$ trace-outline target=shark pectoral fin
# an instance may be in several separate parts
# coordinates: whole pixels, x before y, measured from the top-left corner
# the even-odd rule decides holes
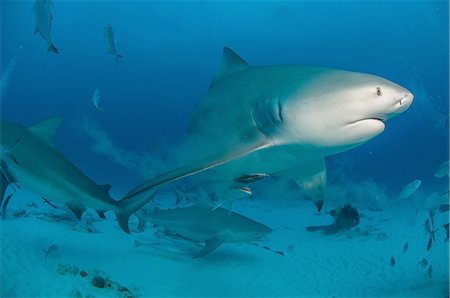
[[[63,119],[62,117],[53,117],[42,121],[28,128],[35,135],[40,138],[45,142],[53,146],[56,133]]]
[[[205,247],[201,250],[194,256],[193,255],[193,259],[196,259],[204,256],[215,250],[217,248],[223,243],[224,243],[224,239],[222,237],[218,236],[207,240],[205,242]]]
[[[72,203],[68,203],[67,205],[70,210],[74,213],[78,220],[82,220],[81,219],[83,213],[86,209],[82,206]]]
[[[125,232],[129,233],[128,222],[128,218],[152,199],[156,191],[157,187],[207,170],[223,164],[270,145],[270,141],[262,136],[257,136],[247,141],[244,140],[242,145],[237,148],[233,147],[233,150],[227,151],[226,154],[205,159],[187,166],[182,167],[162,174],[136,187],[130,191],[119,201],[116,213],[120,226]]]

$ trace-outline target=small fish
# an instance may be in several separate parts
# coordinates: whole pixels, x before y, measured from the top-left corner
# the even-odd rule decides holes
[[[260,180],[269,176],[268,174],[264,173],[254,173],[250,174],[245,174],[233,180],[238,183],[243,183],[247,184],[248,183],[252,183],[256,181]]]
[[[100,111],[103,112],[103,110],[100,106],[101,97],[99,93],[99,89],[95,89],[93,95],[92,94],[92,99],[91,101],[95,108]]]
[[[434,173],[434,176],[437,178],[441,178],[449,175],[449,160],[447,160],[439,165],[436,169]]]
[[[436,208],[433,208],[428,210],[429,212],[429,216],[431,221],[431,225],[434,230],[435,225],[434,222],[434,217],[436,212]]]
[[[391,257],[390,264],[391,266],[395,266],[396,262],[393,255]]]
[[[59,53],[58,49],[53,44],[51,36],[51,30],[53,19],[53,15],[51,11],[54,9],[54,3],[50,0],[36,0],[33,9],[36,25],[35,30],[35,34],[39,33],[42,37],[47,43],[48,47],[47,54],[50,52],[57,54]]]
[[[430,220],[427,218],[424,224],[425,231],[428,233],[431,233]]]
[[[432,278],[432,265],[430,265],[428,269],[428,274],[429,278]]]
[[[45,259],[47,259],[49,254],[53,254],[54,253],[58,250],[58,246],[54,245],[49,246],[46,250],[44,250],[45,255]]]
[[[418,262],[418,265],[420,265],[422,269],[426,268],[427,264],[428,266],[428,262],[424,257],[422,260]]]
[[[442,225],[444,227],[446,231],[446,237],[445,242],[447,243],[449,240],[449,223]]]
[[[427,251],[431,251],[430,250],[432,246],[433,241],[433,237],[431,236],[430,236],[427,247]]]
[[[398,199],[405,199],[409,197],[413,194],[414,194],[421,184],[421,180],[417,179],[411,182],[406,186],[404,188],[400,193],[398,197]]]
[[[103,35],[106,49],[108,53],[109,54],[114,56],[115,57],[116,67],[119,58],[123,58],[123,56],[117,53],[115,46],[116,41],[113,29],[111,25],[107,24],[104,28],[103,31]]]
[[[408,250],[409,246],[408,242],[406,242],[403,247],[403,253],[404,253]]]

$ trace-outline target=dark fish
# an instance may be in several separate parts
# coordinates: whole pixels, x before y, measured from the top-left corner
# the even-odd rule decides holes
[[[409,246],[408,242],[406,242],[403,247],[403,253],[404,253],[408,250]]]
[[[422,260],[418,262],[418,266],[419,264],[423,270],[428,264],[428,261],[424,258]]]
[[[431,226],[434,230],[435,225],[434,224],[434,218],[436,211],[436,209],[429,209],[429,215],[431,222]]]
[[[430,220],[427,218],[424,224],[425,231],[428,233],[431,233]]]
[[[424,258],[418,262],[417,261],[417,265],[421,265],[419,266],[423,269],[428,266],[428,262],[427,259]]]
[[[251,174],[246,174],[234,179],[235,182],[240,183],[249,184],[247,183],[252,183],[256,181],[260,180],[269,176],[268,174],[262,173],[253,173]]]
[[[449,223],[442,225],[445,229],[446,231],[446,237],[445,242],[448,242],[449,240]]]
[[[427,247],[427,251],[431,251],[430,250],[432,246],[433,240],[433,236],[430,236]]]
[[[391,258],[390,262],[391,266],[395,266],[396,262],[393,256],[391,256]]]
[[[278,250],[274,252],[276,252],[276,253],[281,255],[284,256],[285,256],[284,252]]]
[[[432,265],[430,265],[428,269],[428,272],[429,278],[432,278]]]

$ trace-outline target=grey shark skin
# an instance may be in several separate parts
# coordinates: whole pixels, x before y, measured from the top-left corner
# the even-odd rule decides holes
[[[108,24],[104,26],[103,32],[104,40],[106,49],[108,54],[112,55],[115,57],[116,65],[117,65],[118,58],[123,58],[123,56],[117,53],[115,46],[115,37],[113,29],[111,25]]]
[[[385,122],[407,110],[413,101],[413,95],[406,89],[386,79],[373,75],[328,68],[297,65],[271,66],[252,67],[229,48],[225,48],[221,62],[208,91],[199,101],[194,111],[190,127],[189,137],[180,150],[179,158],[187,165],[155,177],[130,191],[124,198],[129,199],[139,195],[143,204],[152,197],[144,194],[148,191],[152,193],[159,185],[214,168],[207,179],[233,182],[236,178],[253,173],[263,173],[288,179],[292,179],[310,195],[320,210],[323,200],[323,191],[326,181],[325,157],[351,149],[365,143],[379,134],[385,129]]]
[[[196,242],[205,242],[205,247],[196,254],[193,258],[199,258],[211,252],[224,243],[249,243],[260,239],[273,231],[268,227],[251,219],[234,212],[230,212],[222,208],[218,208],[213,211],[209,208],[194,206],[192,207],[164,210],[157,210],[148,216],[148,219],[155,224],[163,227],[169,231],[189,240]]]
[[[8,184],[16,184],[48,200],[66,204],[75,214],[79,220],[85,208],[94,208],[100,216],[104,218],[104,211],[111,210],[116,212],[119,222],[127,222],[128,217],[137,210],[129,210],[123,205],[109,196],[110,185],[98,185],[85,175],[60,153],[56,149],[53,144],[56,132],[63,118],[59,117],[50,118],[30,127],[26,127],[2,120],[0,124],[0,139],[2,147],[6,148],[0,157],[1,183],[0,204]]]
[[[48,45],[48,49],[47,53],[49,52],[53,52],[57,54],[59,53],[58,49],[54,46],[52,41],[51,34],[51,30],[53,19],[53,15],[51,11],[54,7],[54,3],[50,0],[36,0],[33,9],[36,25],[35,30],[35,34],[38,33],[44,38]]]

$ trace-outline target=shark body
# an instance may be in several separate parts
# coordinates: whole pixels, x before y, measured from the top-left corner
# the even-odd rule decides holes
[[[63,118],[59,117],[53,117],[29,127],[26,127],[2,120],[0,125],[2,152],[0,156],[0,206],[2,202],[4,211],[10,197],[3,202],[6,189],[9,184],[15,184],[40,196],[46,200],[63,203],[80,219],[86,208],[94,208],[103,219],[105,211],[114,210],[120,222],[127,222],[129,216],[137,210],[128,211],[126,206],[111,198],[109,194],[110,185],[99,185],[94,182],[74,165],[55,148],[54,143],[55,134]]]
[[[208,170],[207,181],[228,181],[226,188],[235,186],[240,177],[253,177],[255,172],[294,180],[314,202],[319,210],[322,206],[326,181],[325,157],[354,148],[372,139],[384,130],[386,121],[406,111],[413,101],[413,95],[406,89],[386,79],[373,75],[328,68],[297,65],[265,66],[255,67],[249,65],[231,49],[225,47],[223,56],[209,89],[197,104],[193,114],[187,140],[176,155],[187,165],[158,176],[138,186],[125,195],[125,200],[140,197],[141,205],[150,199],[154,189],[163,184]]]
[[[193,258],[199,258],[213,251],[223,243],[248,243],[259,240],[271,232],[270,228],[249,218],[234,212],[230,212],[222,208],[218,208],[212,211],[211,208],[200,206],[193,206],[191,207],[163,210],[157,210],[147,216],[148,220],[159,226],[163,227],[168,231],[189,240],[196,242],[205,242],[205,247],[196,254]]]

